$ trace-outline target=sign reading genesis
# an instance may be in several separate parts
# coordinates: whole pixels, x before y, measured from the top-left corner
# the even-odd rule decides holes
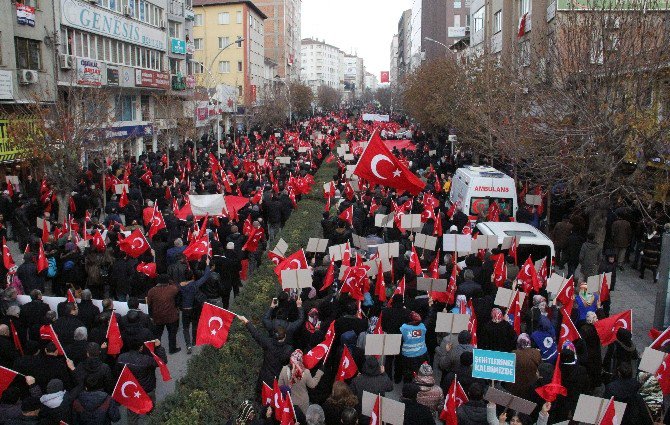
[[[137,22],[101,8],[76,0],[61,0],[61,9],[62,21],[64,25],[135,44],[158,50],[165,50],[165,33],[159,29]]]

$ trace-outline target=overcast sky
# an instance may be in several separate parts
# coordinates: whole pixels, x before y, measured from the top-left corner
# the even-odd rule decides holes
[[[373,73],[379,78],[379,71],[389,71],[390,53],[390,47],[393,35],[397,32],[397,24],[403,11],[410,8],[415,0],[302,0],[302,22],[301,34],[302,38],[317,38],[337,47],[348,53],[354,53],[363,58],[367,71]]]

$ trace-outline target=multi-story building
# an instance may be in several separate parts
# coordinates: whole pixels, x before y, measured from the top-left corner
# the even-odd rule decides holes
[[[397,62],[398,72],[398,81],[401,82],[404,80],[405,76],[409,70],[410,56],[410,49],[411,43],[410,39],[411,35],[411,24],[412,10],[408,9],[403,12],[398,23],[398,58]]]
[[[340,90],[342,86],[341,71],[344,54],[339,48],[318,40],[310,38],[306,38],[302,40],[301,56],[301,80],[305,83],[316,93],[319,86],[324,85]]]
[[[255,4],[267,17],[264,24],[265,42],[265,56],[278,64],[278,75],[289,80],[299,80],[301,73],[300,57],[301,53],[301,0],[255,0]]]
[[[390,84],[397,84],[398,78],[398,34],[395,34],[392,39],[390,50],[390,59],[389,76],[389,80]]]
[[[357,98],[362,95],[364,88],[364,78],[365,68],[363,59],[358,57],[355,55],[344,54],[343,78],[345,91],[350,93],[351,98]]]
[[[470,8],[471,0],[447,0],[446,7],[446,41],[442,41],[448,46],[451,46],[470,32]]]
[[[365,90],[367,91],[374,92],[377,90],[378,84],[377,76],[369,72],[365,72],[364,80]]]
[[[412,71],[419,67],[425,58],[425,53],[423,47],[424,40],[422,34],[422,1],[418,0],[413,2],[411,12],[409,28],[410,29],[409,36],[409,56],[407,56],[408,64],[408,71]]]
[[[194,21],[193,29],[194,57],[200,68],[197,75],[197,84],[214,93],[218,85],[236,88],[236,98],[218,99],[227,106],[230,100],[238,106],[252,107],[259,91],[267,83],[265,73],[264,27],[263,22],[266,16],[252,1],[212,0],[194,0]]]

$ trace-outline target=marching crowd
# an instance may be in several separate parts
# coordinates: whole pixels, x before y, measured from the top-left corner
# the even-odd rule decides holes
[[[582,393],[627,404],[617,422],[608,422],[614,403],[607,403],[599,423],[646,424],[664,420],[664,394],[670,394],[670,371],[638,372],[640,352],[632,341],[632,312],[610,312],[610,292],[615,290],[616,274],[628,261],[642,273],[650,268],[656,280],[662,230],[615,203],[608,218],[604,248],[588,230],[588,216],[578,209],[562,210],[563,219],[551,228],[557,254],[554,271],[566,275],[558,293],[547,292],[552,258],[529,273],[514,246],[459,254],[415,246],[417,235],[472,234],[475,221],[516,220],[541,227],[543,207],[521,204],[515,218],[491,207],[474,218],[448,199],[452,172],[469,159],[461,154],[450,156],[446,146],[415,131],[412,148],[384,149],[378,130],[396,133],[402,126],[396,123],[368,124],[355,117],[334,114],[304,121],[275,133],[256,133],[223,144],[226,153],[217,158],[220,146],[206,137],[169,154],[149,153],[134,160],[88,167],[69,198],[67,220],[58,223],[58,201],[48,181],[38,182],[30,176],[17,188],[10,184],[0,200],[4,288],[0,312],[0,424],[101,424],[119,421],[119,404],[128,407],[128,423],[139,423],[154,405],[157,369],[165,381],[170,355],[193,347],[202,336],[199,322],[208,304],[226,309],[261,262],[274,261],[279,281],[283,270],[310,269],[311,287],[300,290],[278,290],[258,324],[238,316],[264,353],[255,388],[256,399],[245,401],[229,423],[237,425],[264,423],[325,425],[380,423],[382,396],[397,398],[404,404],[404,424],[544,424],[572,420]],[[337,162],[337,172],[324,188],[326,208],[320,223],[329,247],[344,246],[343,253],[331,257],[332,251],[280,253],[272,249],[286,220],[315,183],[312,175],[323,162]],[[516,354],[514,383],[493,382],[476,377],[473,368],[475,348]],[[226,205],[220,214],[195,217],[188,195],[225,193]],[[368,335],[402,335],[398,355],[365,355]],[[523,413],[494,403],[487,394],[492,387],[535,404],[535,408]],[[467,330],[447,334],[436,331],[437,316],[444,312],[469,315]],[[341,138],[358,163],[355,180],[335,149]],[[447,290],[427,292],[418,289],[417,277],[448,280]],[[16,266],[4,239],[16,240],[25,249],[22,265]],[[420,214],[422,225],[418,230],[403,229],[401,215]],[[611,272],[610,279],[594,292],[588,287],[586,278]],[[375,227],[375,214],[395,213],[393,227]],[[375,246],[398,242],[398,254],[385,259]],[[47,293],[67,297],[54,312],[42,298]],[[494,304],[500,287],[515,294],[505,305]],[[670,337],[662,331],[653,344],[664,352]],[[115,313],[115,302],[127,304],[127,314]],[[181,322],[184,347],[176,343]],[[354,147],[353,141],[368,141],[367,147]],[[160,343],[167,329],[167,351]],[[26,294],[31,300],[22,304],[17,297]]]

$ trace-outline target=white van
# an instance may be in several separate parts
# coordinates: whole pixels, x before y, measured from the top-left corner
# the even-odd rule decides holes
[[[534,227],[528,224],[513,222],[479,222],[476,227],[480,234],[498,236],[498,241],[502,244],[504,237],[516,237],[517,243],[517,256],[519,264],[524,263],[530,254],[534,262],[541,260],[546,257],[551,261],[555,256],[555,250],[554,245],[550,238]],[[548,263],[551,265],[552,261]]]
[[[451,204],[456,203],[461,206],[464,213],[471,216],[477,216],[482,212],[487,215],[489,206],[493,201],[497,203],[503,214],[515,218],[518,206],[515,180],[505,174],[491,167],[469,165],[456,170],[452,180],[449,198]]]

